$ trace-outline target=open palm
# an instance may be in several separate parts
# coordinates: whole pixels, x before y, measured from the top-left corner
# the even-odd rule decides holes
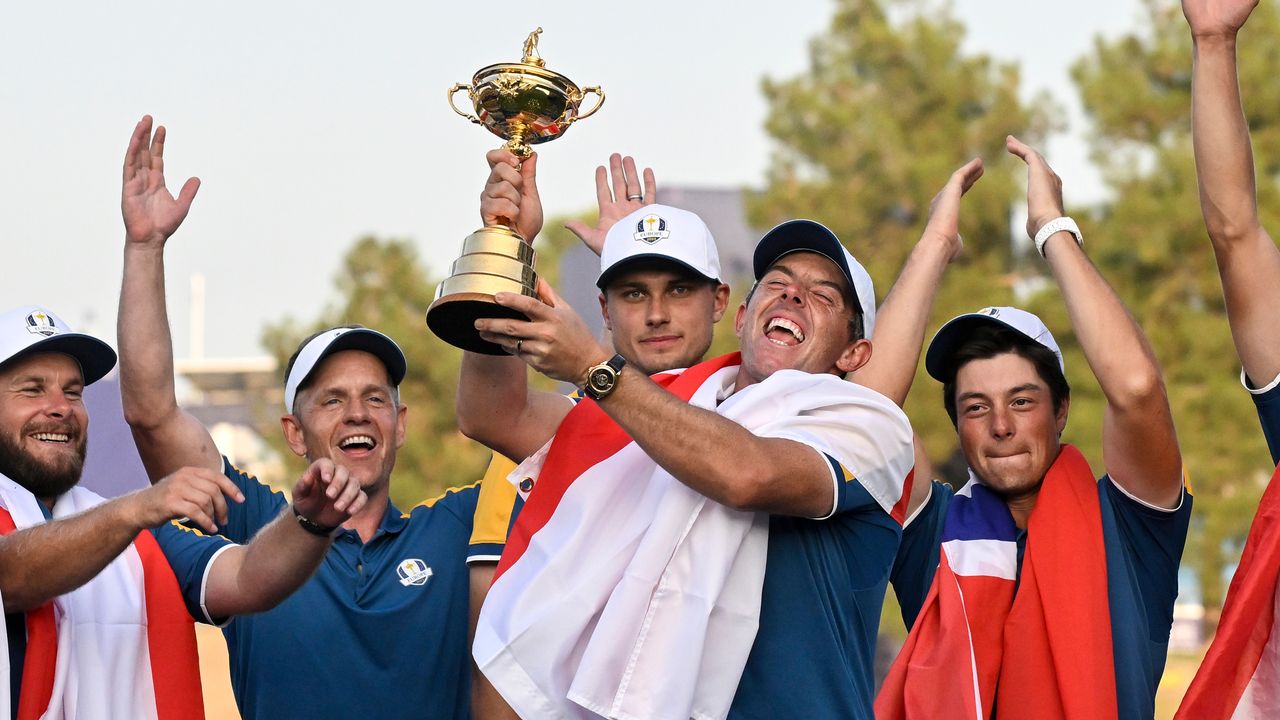
[[[148,115],[143,117],[136,126],[130,141],[124,164],[121,206],[128,242],[163,242],[176,231],[187,215],[200,183],[197,177],[188,179],[175,199],[165,185],[163,154],[166,130],[162,125],[152,134],[152,118]]]

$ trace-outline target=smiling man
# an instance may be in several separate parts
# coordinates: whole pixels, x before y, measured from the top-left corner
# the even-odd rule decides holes
[[[470,685],[467,616],[469,543],[480,490],[476,485],[454,489],[403,512],[389,500],[391,474],[406,434],[407,409],[398,392],[408,370],[404,354],[390,337],[369,328],[346,326],[327,329],[303,341],[285,368],[282,433],[292,451],[312,462],[327,461],[350,475],[368,495],[367,505],[344,522],[330,524],[299,516],[295,525],[334,542],[313,578],[273,611],[234,620],[225,629],[237,702],[244,718],[469,718]],[[163,171],[164,128],[152,134],[149,116],[136,126],[126,158],[122,208],[126,228],[125,267],[118,321],[122,355],[121,385],[125,411],[149,474],[156,479],[176,466],[193,465],[222,477],[246,497],[218,525],[218,532],[233,540],[252,537],[289,503],[286,498],[232,465],[218,450],[201,422],[178,406],[174,392],[172,346],[165,309],[163,256],[166,242],[186,216],[198,181],[190,180],[176,199],[165,189]]]
[[[871,717],[872,653],[887,576],[898,543],[913,455],[911,430],[904,415],[888,398],[842,380],[871,356],[866,334],[875,319],[871,279],[828,229],[813,221],[800,220],[779,225],[762,238],[753,257],[756,284],[734,318],[742,352],[651,377],[625,356],[602,347],[575,313],[543,282],[539,301],[505,293],[497,302],[523,311],[531,321],[478,320],[481,333],[548,377],[582,386],[586,398],[564,414],[550,443],[507,446],[523,462],[517,471],[527,502],[516,522],[476,632],[475,658],[487,677],[520,716],[755,717]]]
[[[893,581],[912,630],[877,699],[877,718],[1061,717],[1065,718],[1152,717],[1156,687],[1163,669],[1177,590],[1177,571],[1192,510],[1169,406],[1157,361],[1135,321],[1083,252],[1080,231],[1063,213],[1061,182],[1038,152],[1009,136],[1006,148],[1028,165],[1028,234],[1048,263],[1085,356],[1106,399],[1102,443],[1106,474],[1097,480],[1080,452],[1060,439],[1068,420],[1070,394],[1059,346],[1038,317],[1013,307],[995,307],[960,316],[943,325],[928,347],[925,369],[943,384],[943,404],[955,427],[971,479],[958,493],[934,482],[932,496],[907,528]],[[920,252],[916,282],[906,282],[885,318],[906,335],[921,337],[936,286],[953,254]],[[919,343],[894,345],[895,355],[876,359],[904,369],[917,366]],[[904,373],[890,395],[905,398],[911,375]]]
[[[0,314],[0,590],[5,608],[3,642],[9,677],[0,690],[0,717],[150,718],[168,719],[201,717],[203,712],[192,619],[216,625],[232,616],[268,610],[305,581],[328,548],[329,539],[302,532],[293,516],[338,523],[361,509],[366,498],[348,476],[326,460],[313,464],[295,485],[293,505],[264,523],[264,530],[243,547],[168,521],[180,518],[211,533],[243,497],[234,484],[216,472],[183,466],[146,489],[108,501],[78,486],[84,462],[89,420],[82,398],[83,389],[109,372],[116,362],[115,352],[96,338],[71,331],[62,320],[46,309],[28,306]]]

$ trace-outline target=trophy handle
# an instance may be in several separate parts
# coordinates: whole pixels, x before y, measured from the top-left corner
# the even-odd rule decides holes
[[[449,106],[454,112],[476,124],[482,124],[478,117],[457,108],[454,102],[454,97],[459,90],[465,89],[471,94],[471,87],[466,84],[459,83],[452,86],[447,92],[447,98]]]
[[[595,94],[598,99],[595,105],[588,111],[580,114],[573,118],[572,123],[589,117],[599,110],[605,100],[605,94],[599,86],[583,87],[582,96],[583,100],[589,94]]]

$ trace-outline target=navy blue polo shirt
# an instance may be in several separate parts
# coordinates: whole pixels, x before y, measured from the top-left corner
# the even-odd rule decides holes
[[[470,664],[468,637],[469,576],[465,562],[480,490],[478,484],[454,490],[403,513],[389,502],[381,526],[367,544],[354,531],[341,530],[314,577],[272,611],[233,618],[224,628],[230,656],[232,685],[244,719],[309,718],[469,718]],[[239,486],[247,499],[241,504],[229,503],[229,520],[221,533],[235,542],[245,542],[285,510],[286,498],[224,461],[225,475]]]
[[[770,514],[769,539],[763,587],[759,628],[729,713],[734,720],[782,718],[873,718],[875,642],[890,569],[899,546],[901,527],[848,472],[828,456],[838,477],[843,476],[834,515],[818,520]]]
[[[1164,668],[1178,587],[1177,574],[1187,533],[1193,498],[1186,490],[1177,510],[1159,509],[1135,499],[1105,475],[1097,482],[1107,567],[1108,594],[1119,718],[1153,717],[1155,692]],[[930,498],[904,530],[901,549],[892,580],[907,627],[911,627],[930,589],[938,563],[943,521],[955,493],[947,486],[935,481]],[[1025,532],[1019,534],[1019,573],[1026,536]]]

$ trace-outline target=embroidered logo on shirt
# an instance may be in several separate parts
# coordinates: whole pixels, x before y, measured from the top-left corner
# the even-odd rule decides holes
[[[397,567],[397,573],[403,586],[423,586],[434,572],[420,559],[404,559]]]

